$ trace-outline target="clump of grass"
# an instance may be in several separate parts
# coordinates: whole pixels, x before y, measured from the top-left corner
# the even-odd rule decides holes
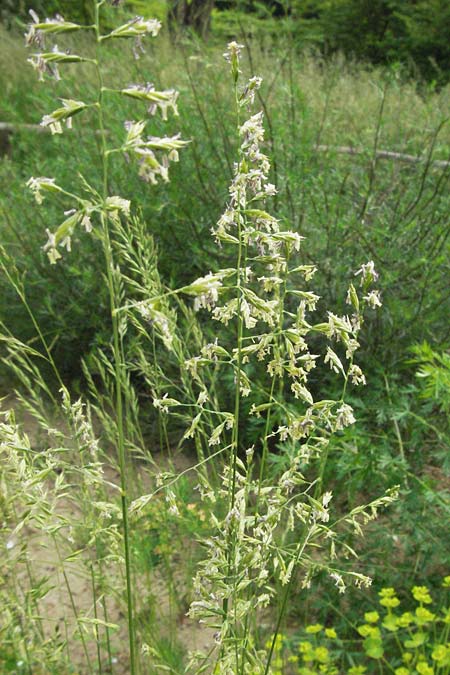
[[[61,258],[60,247],[70,251],[75,231],[83,229],[88,233],[94,232],[101,242],[105,261],[105,276],[109,295],[112,332],[112,359],[110,365],[114,374],[113,395],[116,424],[114,428],[119,470],[123,554],[128,626],[130,673],[135,674],[137,666],[135,627],[133,615],[134,603],[132,592],[130,538],[128,519],[128,490],[127,471],[128,461],[125,454],[125,400],[126,378],[123,349],[123,327],[116,310],[121,298],[121,280],[114,262],[110,231],[111,224],[119,222],[120,214],[129,216],[130,202],[123,198],[110,195],[108,181],[108,162],[111,155],[117,153],[131,153],[137,156],[142,177],[154,183],[157,176],[168,181],[168,163],[178,159],[177,150],[186,144],[177,137],[143,137],[145,122],[127,123],[125,139],[119,148],[107,148],[103,103],[105,95],[134,97],[145,103],[152,115],[159,109],[167,120],[167,108],[171,107],[176,112],[176,92],[172,90],[158,91],[151,85],[139,87],[122,87],[119,91],[104,87],[102,65],[102,43],[119,38],[135,38],[135,50],[142,50],[141,40],[148,34],[156,36],[161,25],[157,20],[134,19],[106,33],[101,32],[101,9],[105,2],[93,2],[95,20],[94,25],[86,28],[94,34],[96,48],[94,54],[85,55],[61,50],[54,44],[50,50],[44,42],[48,36],[83,30],[82,26],[66,21],[61,17],[41,21],[34,11],[26,40],[27,44],[38,48],[28,59],[42,81],[47,76],[60,80],[59,68],[68,63],[74,64],[81,63],[91,65],[96,75],[97,83],[96,97],[87,102],[63,97],[61,106],[42,118],[41,126],[50,128],[52,134],[61,134],[64,126],[71,128],[73,116],[91,110],[96,112],[100,144],[99,149],[102,171],[101,183],[98,189],[88,184],[85,178],[80,175],[81,195],[60,186],[54,179],[45,177],[32,178],[27,182],[39,205],[49,192],[69,204],[71,208],[65,211],[63,221],[54,233],[47,229],[48,241],[44,247],[52,264]],[[48,345],[36,322],[34,322],[48,362],[52,366],[66,400],[68,395],[53,359]],[[95,576],[92,568],[95,617],[86,620],[98,626]],[[90,664],[85,638],[76,615],[78,627],[86,658]],[[74,613],[76,609],[69,582],[66,582]],[[64,412],[70,419],[73,411],[69,401]],[[25,299],[19,288],[19,284],[13,281],[13,285],[26,305]],[[101,668],[100,647],[98,643],[98,668]],[[21,354],[22,365],[26,361]],[[97,627],[96,639],[99,643]]]
[[[346,588],[343,573],[334,561],[339,546],[345,546],[338,523],[361,530],[360,518],[367,523],[380,507],[395,499],[395,490],[366,507],[358,507],[331,525],[329,506],[332,495],[323,485],[328,445],[333,434],[354,423],[353,411],[345,400],[346,387],[366,382],[363,373],[353,360],[365,304],[380,305],[379,292],[371,288],[377,277],[372,261],[360,268],[361,297],[351,283],[347,299],[354,313],[351,320],[329,312],[326,323],[309,323],[319,298],[307,286],[315,271],[315,265],[299,265],[298,254],[302,238],[295,232],[285,229],[264,209],[265,200],[276,193],[276,187],[268,182],[269,160],[260,147],[264,135],[261,112],[242,122],[243,111],[252,105],[261,82],[256,76],[240,86],[240,45],[231,42],[226,57],[230,63],[235,96],[237,136],[240,147],[229,192],[231,199],[213,231],[217,244],[234,248],[234,266],[212,272],[181,288],[127,305],[123,308],[158,323],[162,339],[169,351],[177,339],[170,313],[162,320],[160,300],[178,295],[193,295],[196,310],[204,309],[225,326],[224,335],[204,345],[199,354],[180,363],[180,372],[189,374],[193,381],[180,399],[180,389],[167,384],[164,393],[154,398],[154,405],[163,415],[187,407],[185,439],[194,438],[200,463],[207,465],[223,454],[222,487],[218,492],[207,473],[200,475],[200,491],[209,511],[213,511],[214,534],[207,542],[207,555],[196,577],[195,588],[198,597],[191,605],[190,615],[200,618],[216,631],[216,644],[209,653],[197,654],[191,664],[198,667],[212,658],[216,672],[269,672],[277,638],[286,610],[291,587],[299,568],[304,576],[303,583],[308,588],[317,569],[327,570],[342,591]],[[324,362],[345,379],[341,395],[337,400],[314,399],[307,383],[319,357],[310,353],[308,341],[316,334],[341,343],[348,362],[346,367],[332,346],[327,346]],[[257,616],[277,598],[274,638],[266,652],[258,639]],[[275,471],[270,464],[274,444],[286,461],[282,471]],[[258,421],[251,446],[247,446],[244,428],[254,416]],[[138,513],[144,512],[153,495],[140,497],[133,506]],[[234,398],[221,393],[220,381],[232,384]],[[361,573],[348,573],[360,585],[371,583]],[[326,549],[332,547],[317,560],[309,553],[313,548]],[[168,495],[173,512],[178,511],[175,495]],[[173,485],[177,478],[166,476],[167,487]]]

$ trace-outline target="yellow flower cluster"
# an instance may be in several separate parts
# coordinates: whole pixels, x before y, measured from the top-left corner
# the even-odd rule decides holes
[[[397,614],[394,610],[401,605],[394,587],[382,588],[378,594],[379,604],[385,611],[372,610],[364,613],[364,622],[355,628],[362,639],[362,647],[368,665],[372,659],[378,661],[381,671],[385,673],[385,667],[396,675],[432,675],[449,672],[450,662],[450,642],[448,642],[448,626],[450,622],[450,608],[444,607],[432,611],[426,606],[434,603],[429,588],[425,586],[413,586],[410,593],[417,604],[415,609]],[[364,662],[354,663],[348,668],[338,662],[345,652],[334,628],[327,628],[318,622],[307,625],[304,629],[306,639],[300,640],[297,646],[298,655],[290,652],[289,645],[296,641],[279,635],[276,643],[273,675],[336,675],[341,672],[350,675],[364,675],[370,669]],[[443,578],[442,588],[450,588],[450,575]],[[326,639],[338,642],[325,642]],[[395,639],[390,636],[396,632]],[[297,664],[297,670],[292,669]]]

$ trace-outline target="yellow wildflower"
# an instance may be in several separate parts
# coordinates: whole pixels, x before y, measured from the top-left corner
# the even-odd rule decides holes
[[[435,614],[431,612],[424,607],[418,607],[415,612],[415,623],[420,626],[431,621],[435,618]]]
[[[319,632],[323,629],[323,625],[319,624],[311,624],[313,625],[308,625],[305,630],[306,633],[311,634],[315,634]]]
[[[429,589],[425,586],[414,586],[412,589],[412,595],[416,601],[424,604],[428,604],[432,603],[432,599],[429,593]]]
[[[378,612],[374,611],[370,611],[372,612],[367,612],[363,615],[367,623],[375,623],[379,620],[379,616]]]
[[[329,650],[325,647],[317,647],[314,651],[314,655],[316,659],[319,663],[327,663],[329,659]]]

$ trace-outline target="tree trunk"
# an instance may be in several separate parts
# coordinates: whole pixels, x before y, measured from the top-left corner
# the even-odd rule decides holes
[[[168,7],[168,18],[169,28],[172,34],[176,34],[180,31],[191,30],[203,39],[207,38],[210,29],[211,21],[211,14],[214,4],[214,0],[169,0]]]

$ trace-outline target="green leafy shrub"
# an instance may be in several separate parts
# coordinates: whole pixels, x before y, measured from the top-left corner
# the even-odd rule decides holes
[[[29,19],[29,9],[43,16],[54,16],[59,13],[64,15],[68,19],[81,22],[88,24],[92,23],[94,16],[92,7],[92,3],[88,0],[83,0],[80,2],[74,3],[69,0],[2,0],[0,11],[0,19],[6,23],[11,24],[18,21],[26,23]]]

